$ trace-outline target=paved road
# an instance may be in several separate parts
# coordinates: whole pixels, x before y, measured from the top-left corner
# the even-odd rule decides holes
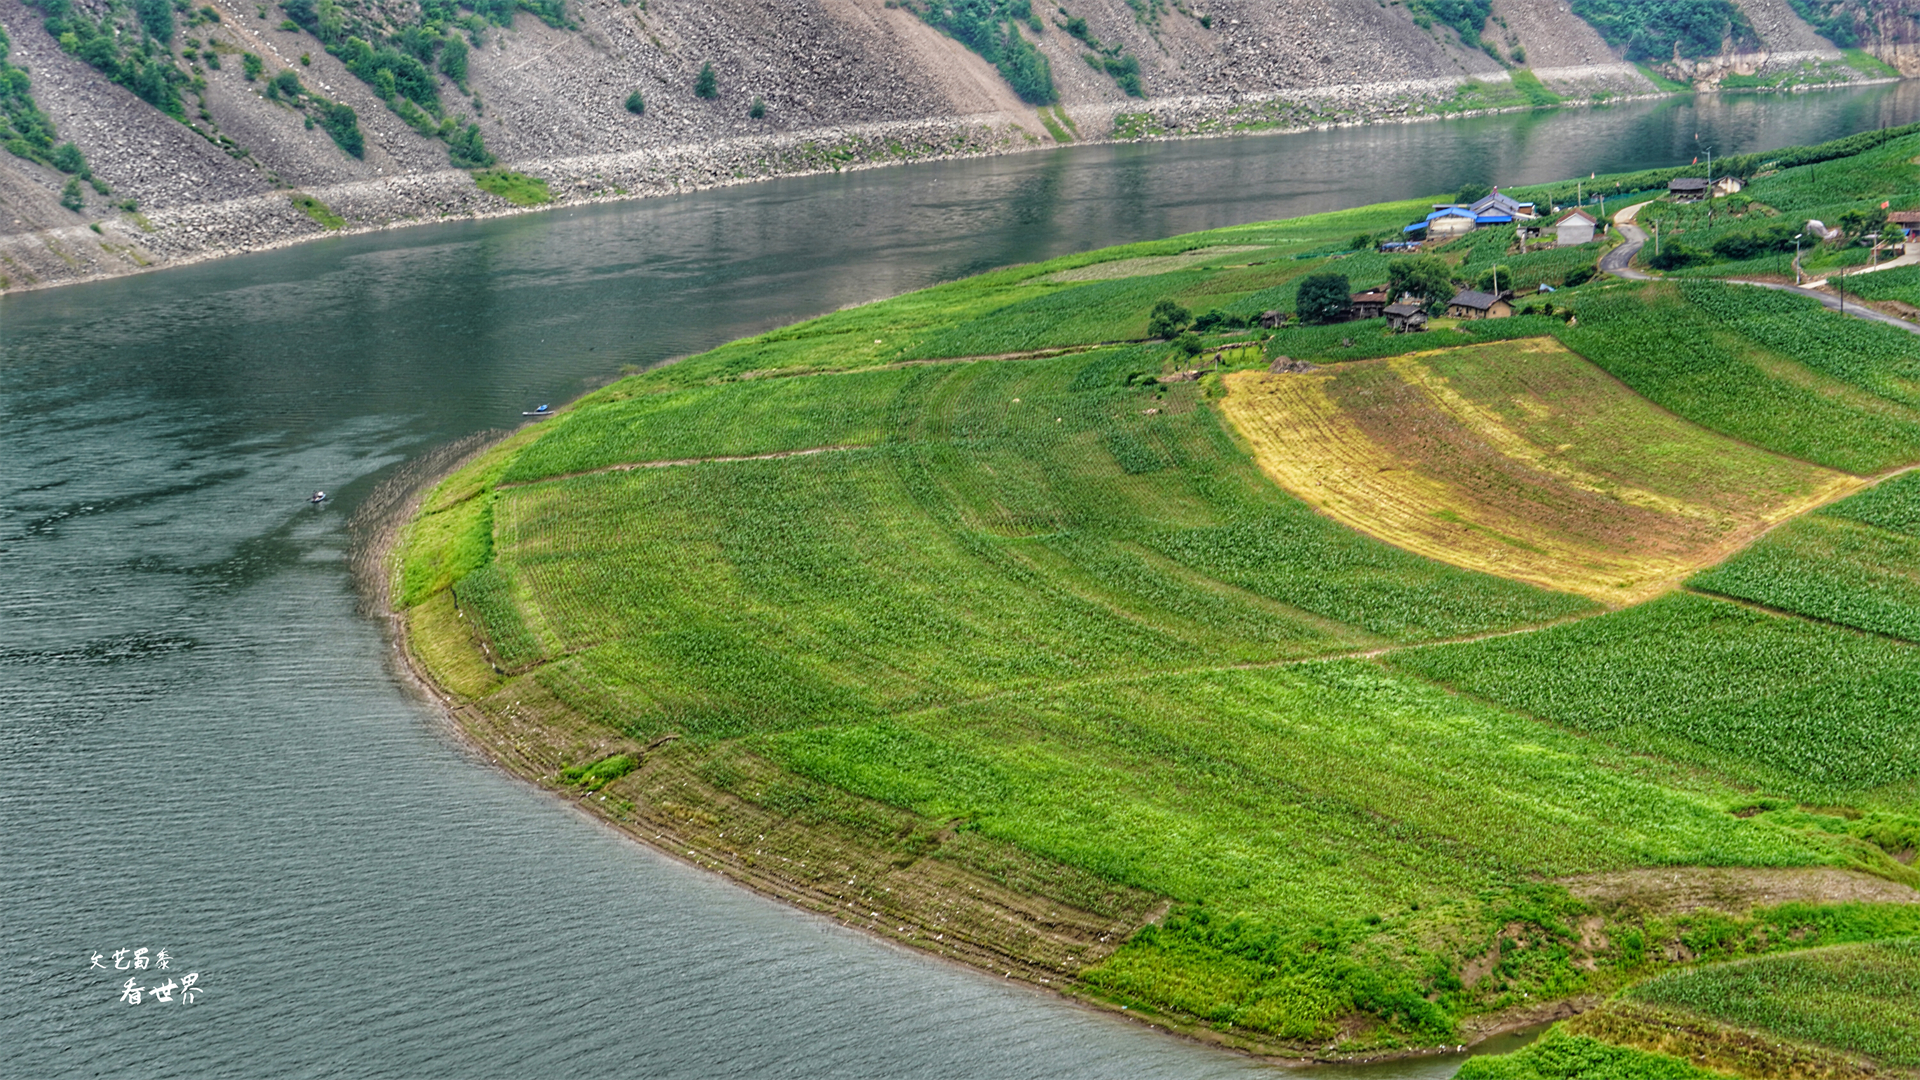
[[[1632,269],[1629,264],[1648,239],[1646,232],[1631,222],[1637,213],[1647,202],[1626,207],[1613,218],[1626,242],[1606,253],[1599,262],[1599,271],[1630,280],[1652,280],[1654,276]],[[1844,305],[1840,297],[1816,290],[1780,283],[1728,278],[1729,283],[1743,284],[1796,294],[1815,300],[1830,310],[1842,311],[1848,315],[1893,326],[1920,336],[1920,326],[1854,303]]]
[[[1638,211],[1649,202],[1645,202],[1624,208],[1615,215],[1613,220],[1626,241],[1603,255],[1599,263],[1599,271],[1630,280],[1651,280],[1651,275],[1630,268],[1631,261],[1648,240],[1648,234],[1632,223]]]

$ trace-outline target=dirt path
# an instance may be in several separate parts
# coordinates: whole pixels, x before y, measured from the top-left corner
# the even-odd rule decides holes
[[[702,464],[773,460],[864,448],[865,444],[835,445],[751,455],[721,455],[705,457],[654,460],[643,462],[619,463],[524,481],[502,482],[495,485],[496,490],[521,487],[564,480],[601,473],[687,466]]]

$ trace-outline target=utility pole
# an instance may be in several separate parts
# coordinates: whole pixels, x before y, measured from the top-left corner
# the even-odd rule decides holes
[[[1796,234],[1794,238],[1795,248],[1793,263],[1793,267],[1796,287],[1801,284],[1800,261],[1800,243],[1804,234]]]

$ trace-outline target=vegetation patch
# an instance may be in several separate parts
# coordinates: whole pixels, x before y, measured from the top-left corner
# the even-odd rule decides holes
[[[346,220],[335,213],[324,203],[310,195],[300,192],[294,192],[288,197],[294,206],[313,220],[325,228],[332,230],[344,228],[347,224]]]
[[[1849,483],[1844,477],[1736,444],[1659,411],[1550,339],[1531,339],[1344,365],[1311,375],[1235,374],[1224,406],[1275,481],[1336,519],[1402,547],[1464,566],[1615,602],[1645,598],[1699,566],[1718,560],[1769,524],[1827,498]]]
[[[503,169],[483,169],[473,174],[476,185],[485,191],[519,206],[537,206],[553,201],[547,180],[525,174]]]
[[[397,592],[413,657],[463,704],[460,719],[512,766],[674,851],[851,924],[1231,1045],[1290,1055],[1388,1052],[1463,1041],[1486,1015],[1611,994],[1670,972],[1919,934],[1920,646],[1889,635],[1910,623],[1916,482],[1897,477],[1789,525],[1696,585],[1752,593],[1757,604],[1677,591],[1620,610],[1733,550],[1782,517],[1920,461],[1920,408],[1910,354],[1870,328],[1714,283],[1590,281],[1593,252],[1532,252],[1511,229],[1487,229],[1412,259],[1375,250],[1431,199],[1237,227],[1010,267],[766,332],[607,386],[485,452],[433,489],[403,533]],[[1865,1051],[1700,1007],[1634,1000],[1608,1014],[1680,1018],[1690,1045],[1567,1026],[1486,1075],[1692,1075],[1712,1039],[1773,1039],[1785,1063],[1862,1061]],[[1339,318],[1341,293],[1391,284],[1437,299],[1498,273],[1507,284],[1555,283],[1505,320],[1434,319],[1430,334],[1392,334],[1381,319],[1302,325],[1289,314]],[[1818,197],[1797,170],[1833,171],[1836,191],[1880,203],[1860,159],[1917,153],[1911,129],[1747,162],[1783,199]],[[1359,493],[1405,528],[1390,544],[1322,509]],[[1753,203],[1733,230],[1771,244],[1771,213]],[[1587,183],[1623,193],[1665,184],[1655,171]],[[1569,182],[1522,194],[1566,201]]]

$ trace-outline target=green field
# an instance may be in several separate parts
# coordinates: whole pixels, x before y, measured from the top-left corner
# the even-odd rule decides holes
[[[1390,257],[1357,247],[1424,211],[1425,200],[1186,236],[1010,268],[820,317],[613,383],[484,452],[425,495],[397,550],[395,588],[414,662],[462,705],[461,722],[512,767],[577,797],[640,837],[856,925],[1230,1045],[1290,1055],[1374,1053],[1464,1040],[1476,1019],[1567,997],[1692,984],[1689,1008],[1724,1025],[1736,966],[1817,947],[1913,935],[1920,818],[1920,473],[1904,474],[1789,522],[1676,593],[1671,585],[1778,519],[1920,461],[1920,358],[1910,337],[1773,295],[1707,282],[1591,282],[1541,296],[1555,311],[1394,336],[1378,321],[1258,331],[1235,319],[1292,306],[1306,273],[1343,272],[1355,291],[1385,281]],[[1316,485],[1347,483],[1299,437],[1249,426],[1253,387],[1339,386],[1316,423],[1365,425],[1380,490],[1419,492],[1444,475],[1517,518],[1587,506],[1588,562],[1682,547],[1703,555],[1640,595],[1576,594],[1501,555],[1539,542],[1401,498],[1410,536],[1476,535],[1483,558],[1395,542],[1394,530],[1322,514]],[[1521,1056],[1472,1063],[1466,1076],[1696,1076],[1695,1065],[1599,1029],[1560,1031]],[[1492,230],[1440,250],[1460,281],[1502,264],[1522,282],[1566,280],[1598,249],[1520,253]],[[1709,872],[1723,876],[1705,907],[1634,906],[1606,889]],[[1148,314],[1163,300],[1223,317],[1181,342],[1148,340]],[[1813,1053],[1903,1053],[1859,1048],[1777,1011],[1764,1021]],[[1317,374],[1263,373],[1279,356],[1323,366]],[[1911,136],[1868,153],[1914,155]],[[1315,449],[1352,466],[1338,438]]]

